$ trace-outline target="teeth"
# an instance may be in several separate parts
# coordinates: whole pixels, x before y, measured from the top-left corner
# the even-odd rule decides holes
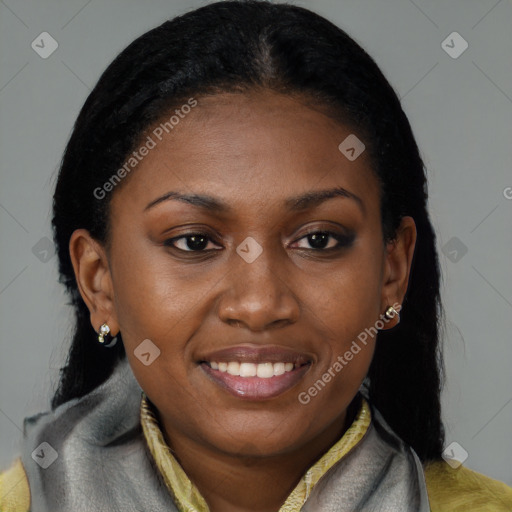
[[[294,364],[290,362],[282,362],[274,363],[268,362],[256,364],[252,363],[232,361],[233,362],[216,362],[212,361],[209,364],[212,369],[227,373],[231,375],[245,377],[252,377],[256,376],[260,378],[268,378],[281,375],[294,369]]]
[[[243,377],[249,377],[256,376],[257,374],[257,367],[255,364],[251,363],[244,363],[246,362],[239,364],[239,375]]]
[[[227,373],[232,375],[239,376],[240,374],[240,363],[236,362],[229,362],[227,366]]]
[[[274,366],[272,363],[268,362],[269,363],[264,363],[256,365],[252,365],[256,367],[256,375],[261,378],[268,378],[274,376]]]
[[[281,375],[285,373],[285,363],[281,363],[275,363],[274,366],[274,375]]]

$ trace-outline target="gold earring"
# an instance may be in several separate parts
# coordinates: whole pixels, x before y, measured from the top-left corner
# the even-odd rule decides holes
[[[99,330],[99,332],[98,339],[99,343],[104,344],[105,342],[105,336],[108,336],[110,333],[110,327],[108,326],[109,325],[105,323],[103,324],[102,324]]]
[[[398,319],[399,319],[399,315],[397,310],[392,306],[390,306],[386,309],[385,313],[385,317],[389,320],[392,319],[396,316],[398,315]]]

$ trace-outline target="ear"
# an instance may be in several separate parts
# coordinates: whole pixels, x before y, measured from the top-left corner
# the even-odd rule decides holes
[[[400,226],[398,227],[395,239],[387,244],[384,264],[383,283],[381,301],[381,311],[383,315],[389,306],[394,305],[395,309],[399,311],[403,302],[407,290],[416,241],[417,235],[416,226],[413,218],[409,216],[402,217]],[[399,317],[397,314],[393,319],[387,320],[385,330],[393,327],[399,323]]]
[[[70,255],[76,279],[80,293],[90,312],[91,324],[97,333],[104,322],[109,325],[112,337],[119,333],[119,328],[114,308],[114,298],[112,281],[106,252],[103,246],[91,236],[87,230],[79,229],[74,231],[70,239],[69,248]]]

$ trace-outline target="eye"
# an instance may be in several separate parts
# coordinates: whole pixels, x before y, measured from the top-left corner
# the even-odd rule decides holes
[[[350,246],[353,242],[355,236],[354,234],[348,235],[330,231],[312,231],[302,238],[298,239],[296,243],[304,240],[312,247],[298,247],[301,248],[317,251],[324,250],[325,251],[337,249]]]
[[[172,247],[185,252],[208,252],[212,249],[205,250],[209,242],[213,243],[211,238],[208,234],[202,233],[191,233],[172,238],[164,241],[164,246]],[[220,250],[218,249],[213,249],[214,250]]]

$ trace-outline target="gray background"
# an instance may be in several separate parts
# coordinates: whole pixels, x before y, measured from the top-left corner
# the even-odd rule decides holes
[[[512,438],[510,431],[512,412],[511,332],[512,328],[512,227],[511,121],[512,117],[512,5],[510,1],[372,0],[307,0],[293,2],[317,11],[347,31],[373,56],[401,97],[429,172],[431,216],[437,235],[444,281],[442,292],[447,314],[445,344],[447,379],[443,400],[448,444],[455,440],[470,454],[464,465],[512,485]],[[177,14],[209,2],[189,0],[107,0],[0,0],[0,224],[1,228],[0,283],[1,362],[0,367],[0,469],[7,467],[19,452],[23,417],[47,409],[66,351],[71,317],[63,291],[57,283],[56,258],[49,240],[52,190],[59,161],[80,107],[103,70],[121,50],[137,36]],[[45,30],[57,40],[59,47],[47,60],[40,57],[30,45]],[[470,44],[458,58],[451,58],[440,44],[455,30]],[[448,41],[449,45],[460,48],[459,43]]]

